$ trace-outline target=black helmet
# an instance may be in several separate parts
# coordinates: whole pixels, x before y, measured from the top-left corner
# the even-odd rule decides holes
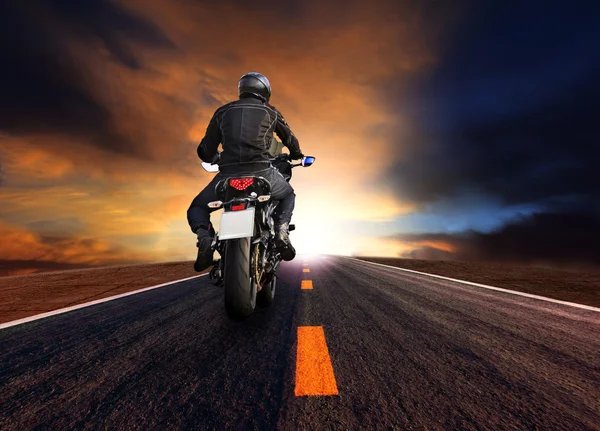
[[[265,101],[269,101],[271,94],[271,87],[267,78],[262,74],[255,72],[250,72],[243,75],[240,79],[238,85],[238,94],[240,98],[244,94],[251,94],[256,96]]]

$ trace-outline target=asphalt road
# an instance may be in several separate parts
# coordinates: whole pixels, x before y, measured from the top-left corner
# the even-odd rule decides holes
[[[486,429],[494,430],[557,429],[573,430],[600,429],[600,313],[403,272],[345,258],[308,258],[308,272],[303,272],[302,257],[282,267],[274,305],[237,324],[225,318],[221,291],[204,277],[17,326],[0,330],[0,430],[51,429]],[[322,326],[339,395],[295,396],[298,327]],[[313,280],[313,290],[301,290],[301,280]]]

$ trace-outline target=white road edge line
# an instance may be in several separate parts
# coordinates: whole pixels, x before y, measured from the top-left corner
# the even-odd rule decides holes
[[[600,312],[600,308],[576,303],[559,300],[542,296],[501,288],[452,278],[418,271],[367,261],[351,257],[345,257],[348,259],[356,260],[364,263],[381,266],[394,269],[418,274],[451,281],[473,286],[507,293],[550,302],[574,307],[592,311]]]
[[[96,300],[89,302],[54,310],[44,313],[27,317],[20,319],[3,323],[0,324],[0,329],[3,329],[52,316],[69,312],[75,310],[110,301],[147,291],[182,282],[207,275],[206,273],[165,283],[120,294],[109,297]]]

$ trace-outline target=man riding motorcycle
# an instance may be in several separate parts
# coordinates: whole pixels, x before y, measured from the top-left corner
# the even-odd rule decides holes
[[[214,233],[210,221],[210,213],[216,210],[208,207],[209,202],[217,200],[215,186],[222,179],[233,176],[259,176],[264,178],[271,184],[271,198],[280,201],[273,215],[276,232],[276,245],[283,260],[289,261],[295,257],[295,250],[289,239],[289,225],[295,204],[295,194],[292,187],[278,170],[270,164],[270,148],[274,131],[289,150],[292,159],[299,159],[303,157],[298,141],[280,112],[269,103],[271,88],[269,81],[264,75],[254,72],[243,74],[238,83],[239,100],[227,104],[217,109],[209,123],[205,136],[197,148],[197,153],[200,159],[209,163],[218,163],[220,171],[194,199],[187,213],[188,222],[193,232],[197,234],[198,253],[194,268],[198,273],[207,268],[213,263],[213,252],[211,248]],[[218,151],[218,145],[222,143],[223,151]]]

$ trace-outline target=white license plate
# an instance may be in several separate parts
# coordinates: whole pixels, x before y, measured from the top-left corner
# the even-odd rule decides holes
[[[255,210],[254,206],[244,210],[224,212],[221,218],[219,230],[219,239],[222,240],[248,237],[252,237],[254,229],[254,220]]]

